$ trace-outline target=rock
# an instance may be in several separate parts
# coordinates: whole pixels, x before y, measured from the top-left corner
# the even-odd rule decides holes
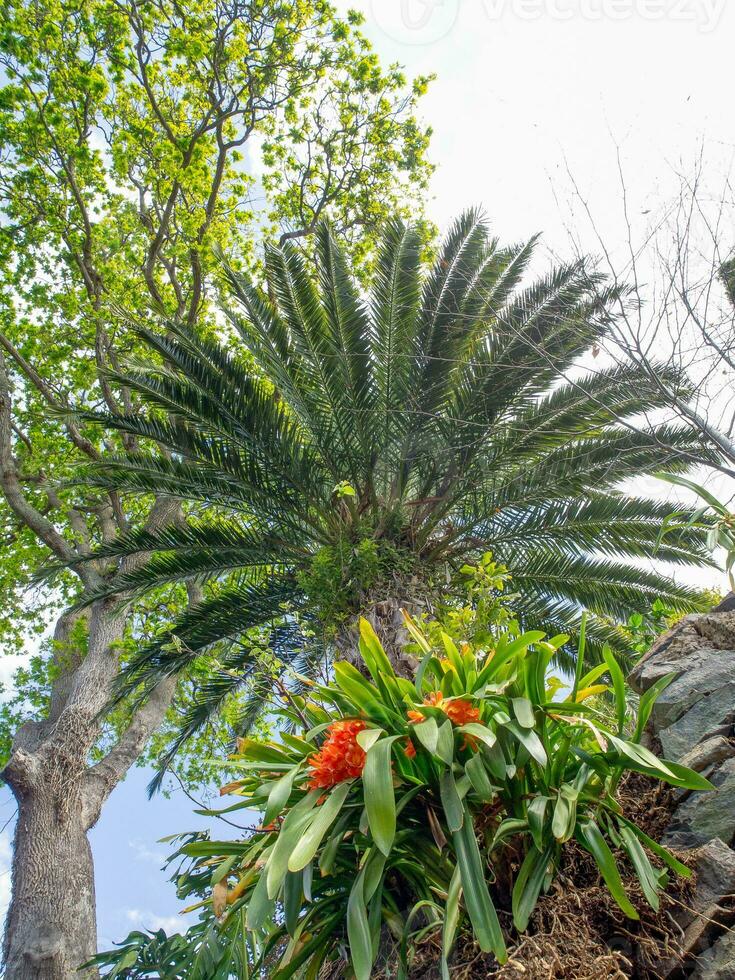
[[[718,837],[730,846],[735,836],[735,758],[729,758],[709,777],[717,791],[700,792],[692,793],[676,810],[662,842],[667,846],[680,847],[694,847]],[[732,860],[735,865],[735,852],[731,852]]]
[[[711,840],[698,850],[696,862],[696,894],[694,904],[697,911],[707,906],[721,904],[728,898],[735,895],[735,852],[730,849],[722,839],[715,838]]]
[[[681,952],[687,961],[712,944],[714,936],[718,935],[728,915],[723,912],[723,906],[727,906],[729,897],[735,892],[735,854],[721,839],[713,839],[696,851],[695,860],[696,888],[691,907],[681,906],[672,914],[681,929]],[[653,975],[661,980],[681,974],[681,956],[677,956],[658,961]]]
[[[735,722],[735,593],[730,594],[711,614],[687,616],[659,639],[631,673],[631,686],[641,694],[662,677],[674,673],[675,679],[662,694],[654,708],[646,733],[653,750],[708,776],[716,788],[713,793],[677,791],[672,798],[680,801],[673,814],[662,843],[679,848],[696,847],[696,889],[689,910],[681,905],[673,915],[681,929],[685,963],[695,964],[684,971],[694,980],[735,980],[735,932],[725,932],[735,920]],[[681,959],[674,957],[660,962],[657,978],[682,977]]]
[[[710,729],[721,722],[735,703],[735,649],[716,652],[706,651],[707,655],[700,658],[691,658],[686,670],[660,695],[654,707],[651,718],[654,729],[657,733],[675,723],[694,708],[704,697],[711,697],[717,692],[723,691],[717,704],[713,703],[708,710],[718,711],[715,715],[709,714],[709,723],[705,722],[706,710],[698,724],[701,729],[689,748]]]
[[[735,703],[735,653],[723,674],[718,671],[698,671],[690,681],[688,674],[670,686],[675,689],[680,682],[689,681],[691,686],[678,703],[674,700],[683,691],[673,692],[668,703],[663,701],[668,691],[662,697],[662,704],[654,709],[654,726],[661,744],[664,757],[678,762],[716,727],[731,714]],[[678,713],[680,707],[686,703],[687,707],[674,722],[665,727],[660,723],[663,719]]]
[[[709,949],[698,956],[696,969],[692,975],[692,980],[732,980],[735,976],[735,933],[729,932],[724,935]]]
[[[629,679],[635,690],[642,693],[660,678],[671,672],[680,674],[707,664],[714,651],[735,651],[735,611],[725,610],[703,615],[690,615],[685,617],[657,641],[633,670]]]
[[[696,745],[677,760],[683,765],[700,773],[704,772],[711,767],[727,759],[735,756],[735,743],[723,735],[718,735],[706,739]]]

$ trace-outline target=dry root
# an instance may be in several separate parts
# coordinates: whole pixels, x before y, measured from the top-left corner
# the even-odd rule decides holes
[[[510,913],[499,911],[509,946],[509,961],[500,968],[491,955],[481,953],[468,933],[458,938],[450,965],[451,980],[605,980],[650,980],[660,976],[660,964],[666,960],[668,967],[682,960],[682,930],[673,917],[678,908],[690,905],[694,883],[673,877],[668,890],[661,898],[661,909],[656,913],[647,903],[634,873],[620,856],[619,863],[627,893],[640,915],[640,921],[627,920],[612,898],[590,856],[572,843],[565,848],[564,862],[549,894],[539,900],[527,932],[520,937],[513,933]],[[672,795],[669,790],[642,777],[631,776],[619,794],[626,814],[655,839],[660,838],[671,814]],[[411,980],[435,980],[439,977],[440,937],[432,933],[416,950],[410,971]],[[396,976],[388,970],[382,976]]]

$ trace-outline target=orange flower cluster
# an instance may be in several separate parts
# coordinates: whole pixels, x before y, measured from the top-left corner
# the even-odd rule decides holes
[[[455,725],[460,726],[481,721],[479,710],[473,706],[471,702],[465,699],[456,699],[446,700],[440,691],[435,691],[424,698],[423,704],[440,708]],[[408,713],[409,720],[413,723],[420,723],[427,719],[421,711],[411,709]]]
[[[366,753],[356,741],[357,735],[367,727],[363,721],[337,721],[327,728],[328,736],[318,753],[310,757],[308,761],[314,771],[308,784],[309,789],[322,788],[329,788],[341,782],[361,775],[365,764]]]

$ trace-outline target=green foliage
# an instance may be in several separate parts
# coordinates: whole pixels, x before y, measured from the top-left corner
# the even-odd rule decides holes
[[[238,269],[260,267],[262,239],[305,241],[320,216],[328,215],[340,230],[361,270],[372,262],[377,223],[394,214],[421,213],[420,195],[432,170],[426,159],[429,134],[414,115],[429,79],[406,80],[398,66],[382,67],[359,28],[360,16],[339,16],[326,0],[299,0],[285,5],[271,0],[120,0],[9,0],[3,3],[0,46],[0,375],[7,367],[8,389],[2,412],[12,412],[12,455],[23,497],[81,553],[121,531],[144,526],[150,515],[153,496],[129,499],[67,485],[79,462],[107,451],[128,452],[131,442],[70,421],[70,412],[99,408],[135,412],[138,406],[110,375],[125,357],[141,356],[144,349],[121,310],[146,322],[162,313],[197,325],[206,336],[217,329],[211,300],[217,252],[224,252]],[[0,650],[16,654],[36,646],[53,620],[79,593],[79,581],[72,575],[58,577],[54,589],[32,587],[32,575],[50,554],[46,545],[0,496],[0,537],[4,546],[0,583]],[[159,590],[127,624],[122,648],[152,634],[188,605],[184,590]],[[35,664],[33,679],[20,674],[13,706],[3,714],[7,725],[41,715],[51,682]],[[191,691],[202,687],[200,674],[182,696],[187,714]],[[98,570],[108,579],[118,571],[114,562]]]
[[[647,612],[635,612],[629,617],[627,625],[631,635],[631,648],[640,654],[646,653],[656,639],[674,625],[681,617],[680,613],[659,599],[655,599]]]
[[[640,565],[637,559],[652,555],[667,507],[617,490],[622,480],[663,467],[678,472],[701,446],[686,426],[661,425],[639,430],[631,421],[663,405],[661,389],[634,366],[614,367],[566,380],[567,373],[608,330],[615,293],[581,262],[553,269],[545,278],[519,287],[535,244],[502,247],[475,211],[456,220],[431,266],[422,264],[422,230],[394,221],[385,226],[367,296],[358,288],[336,229],[325,223],[316,230],[316,274],[291,242],[265,249],[265,289],[248,276],[226,268],[227,313],[241,340],[220,341],[174,321],[163,335],[142,325],[138,334],[155,359],[112,375],[148,408],[147,414],[84,413],[80,420],[122,435],[138,447],[133,455],[108,455],[79,479],[138,500],[154,492],[176,495],[203,516],[156,533],[131,532],[96,552],[95,559],[151,553],[148,563],[95,595],[130,589],[135,595],[186,578],[218,583],[217,593],[173,626],[183,645],[173,652],[157,641],[141,650],[125,671],[128,688],[146,688],[255,626],[296,615],[318,635],[332,636],[344,618],[388,597],[432,601],[489,549],[512,576],[519,619],[554,633],[577,633],[583,608],[589,608],[588,647],[594,658],[608,642],[623,659],[629,655],[625,626],[630,610],[647,606],[657,595],[682,612],[699,608],[700,594]],[[659,545],[659,558],[684,565],[709,563],[698,528],[680,528]],[[227,686],[224,677],[200,712],[217,711]],[[233,653],[232,689],[248,659]],[[567,667],[574,659],[559,651]]]
[[[203,919],[186,940],[131,935],[118,951],[101,954],[94,962],[113,971],[125,962],[135,976],[146,976],[141,963],[164,945],[186,953],[188,980],[214,976],[313,977],[346,946],[356,980],[369,980],[384,927],[400,957],[398,976],[406,977],[415,937],[433,932],[442,937],[442,972],[449,978],[448,958],[460,924],[466,921],[480,947],[503,962],[508,954],[495,906],[510,901],[514,928],[524,932],[540,895],[551,888],[570,841],[589,852],[614,900],[626,917],[638,918],[623,881],[635,874],[647,900],[656,910],[670,871],[689,876],[689,870],[625,816],[616,795],[623,774],[637,771],[683,789],[706,790],[713,787],[699,774],[657,757],[641,746],[640,737],[656,698],[675,677],[666,677],[640,700],[637,716],[630,717],[622,671],[608,648],[602,666],[587,671],[582,646],[574,689],[566,700],[553,700],[546,684],[548,665],[568,638],[496,625],[484,646],[455,641],[441,631],[439,644],[407,617],[407,626],[424,655],[415,684],[397,676],[369,623],[360,623],[360,652],[367,674],[338,662],[331,683],[311,686],[306,697],[294,697],[282,714],[287,727],[280,741],[245,740],[227,765],[241,776],[223,789],[238,798],[226,811],[261,810],[263,823],[242,841],[224,842],[187,838],[174,857],[190,864],[177,878],[181,898],[198,897]],[[206,938],[213,955],[208,975],[193,963]],[[596,705],[607,692],[615,700],[615,721],[597,710]]]
[[[409,549],[398,547],[389,540],[361,536],[355,543],[341,537],[335,544],[325,545],[316,552],[309,567],[298,575],[298,583],[306,599],[306,606],[316,618],[328,636],[333,636],[337,629],[376,591],[392,582],[397,583],[406,580],[415,569],[415,557]]]
[[[707,547],[714,553],[719,547],[725,551],[725,567],[731,590],[735,591],[735,515],[722,503],[704,487],[679,475],[671,474],[659,474],[660,479],[691,491],[704,501],[704,505],[694,512],[682,510],[669,515],[662,526],[659,538],[661,542],[671,531],[683,528],[699,528],[706,532]]]

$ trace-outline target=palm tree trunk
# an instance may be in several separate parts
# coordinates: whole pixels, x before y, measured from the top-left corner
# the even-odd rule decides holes
[[[362,614],[373,626],[397,675],[413,680],[420,661],[405,649],[410,639],[410,635],[405,625],[403,609],[413,617],[426,610],[413,601],[398,597],[389,596],[366,604],[365,610]],[[355,619],[341,630],[335,641],[338,658],[349,662],[364,672],[364,665],[359,654],[359,621]]]

